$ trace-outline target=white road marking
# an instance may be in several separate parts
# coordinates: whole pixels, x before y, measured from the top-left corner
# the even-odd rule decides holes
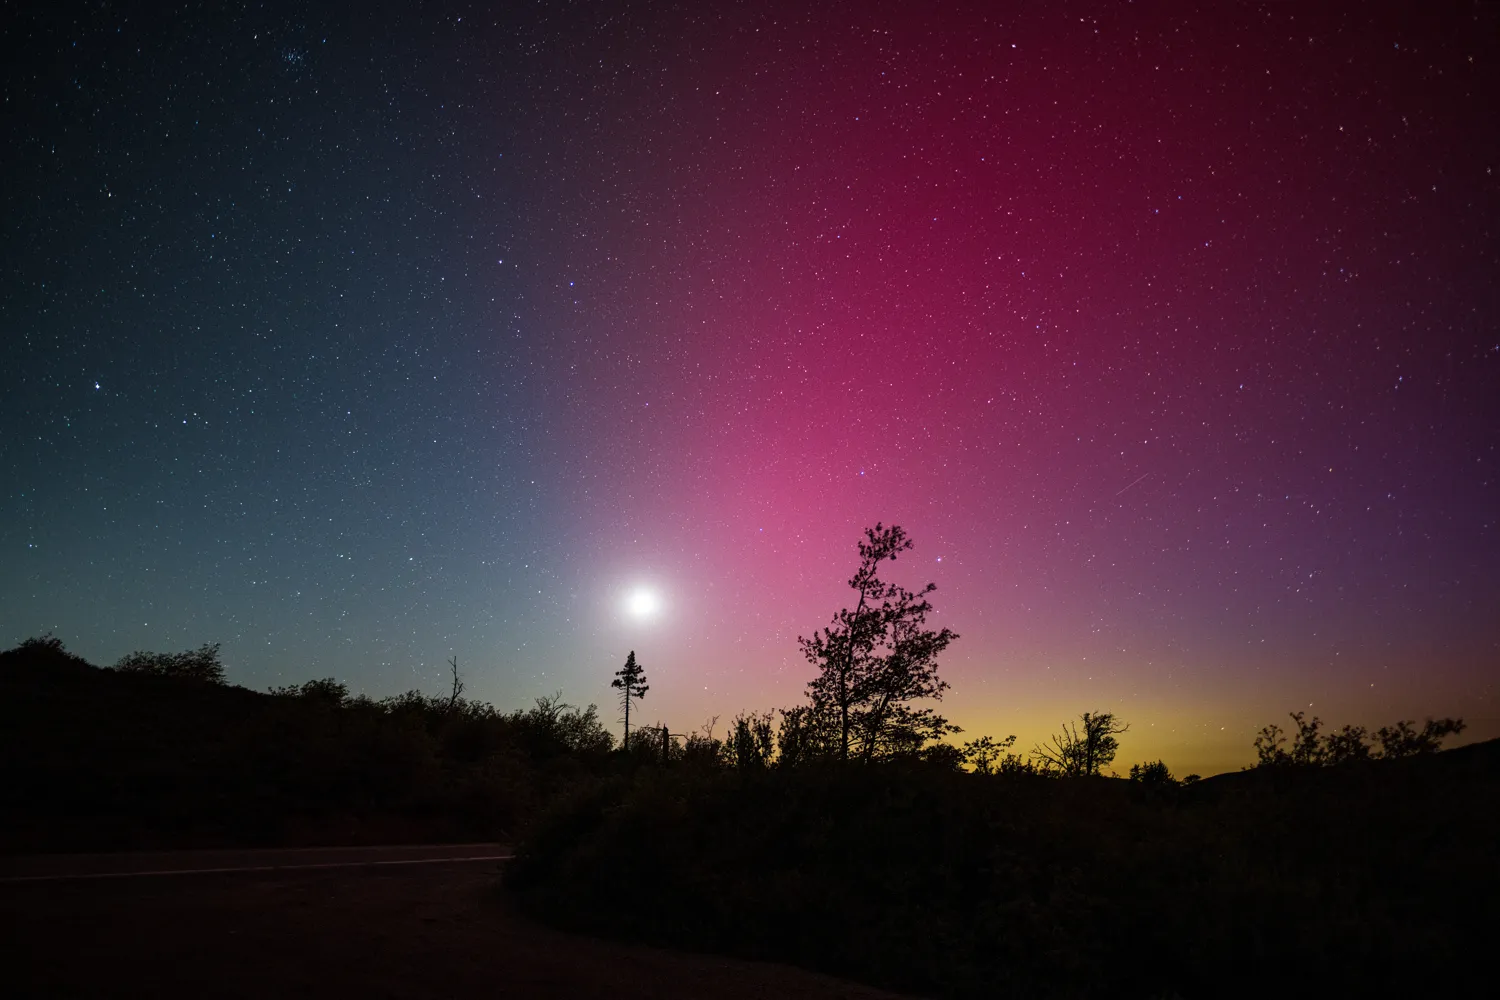
[[[260,872],[361,867],[474,862],[508,860],[514,858],[513,854],[500,855],[365,861],[334,862],[235,867],[191,868],[186,869],[62,874],[0,877],[0,884],[9,883],[120,878],[198,874]]]

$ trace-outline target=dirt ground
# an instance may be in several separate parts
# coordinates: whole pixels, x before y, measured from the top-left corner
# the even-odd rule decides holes
[[[14,997],[177,997],[548,998],[765,998],[892,998],[886,993],[783,966],[677,953],[574,936],[534,924],[516,914],[497,890],[497,868],[490,864],[433,864],[420,866],[175,876],[0,884],[0,940],[4,940],[5,994]]]

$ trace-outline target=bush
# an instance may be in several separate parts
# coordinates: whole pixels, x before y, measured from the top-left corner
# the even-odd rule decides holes
[[[1129,780],[1148,787],[1175,787],[1178,783],[1162,760],[1149,763],[1132,765],[1129,774]]]
[[[220,659],[220,643],[202,645],[199,649],[173,654],[137,651],[127,655],[117,662],[114,669],[120,672],[144,674],[200,683],[225,684],[225,672]]]
[[[573,928],[790,962],[892,988],[949,996],[1199,996],[1263,992],[1293,974],[1308,992],[1424,986],[1433,968],[1468,969],[1485,953],[1486,929],[1464,917],[1451,892],[1461,879],[1474,899],[1490,899],[1500,888],[1500,850],[1490,832],[1500,815],[1495,746],[1486,763],[1465,770],[1440,757],[1408,762],[1435,767],[1249,771],[1140,796],[1139,781],[1047,781],[1034,775],[970,774],[916,766],[820,767],[715,773],[657,770],[611,779],[563,801],[522,845],[504,880],[531,912]],[[1145,765],[1137,773],[1161,776],[1165,767]],[[615,917],[628,900],[629,924]]]
[[[333,706],[343,706],[350,698],[348,686],[333,678],[325,678],[307,681],[300,685],[289,685],[271,688],[269,693],[275,696],[300,698]]]
[[[1368,742],[1369,732],[1362,726],[1346,725],[1340,730],[1323,737],[1318,736],[1323,722],[1315,716],[1309,721],[1302,712],[1289,713],[1298,731],[1287,750],[1287,733],[1275,724],[1264,727],[1254,741],[1259,767],[1314,766],[1334,766],[1376,759],[1391,760],[1437,752],[1446,736],[1459,734],[1467,727],[1463,719],[1427,719],[1421,730],[1415,729],[1412,720],[1399,721],[1394,727],[1383,727],[1374,734],[1381,747],[1377,752]]]

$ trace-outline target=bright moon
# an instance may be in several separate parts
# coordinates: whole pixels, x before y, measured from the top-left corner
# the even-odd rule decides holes
[[[638,619],[644,619],[652,617],[660,610],[661,604],[660,599],[655,592],[644,588],[638,588],[631,593],[627,599],[626,608],[630,615]]]

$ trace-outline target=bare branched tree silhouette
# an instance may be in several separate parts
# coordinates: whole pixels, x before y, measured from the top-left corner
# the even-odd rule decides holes
[[[450,693],[447,704],[447,709],[449,713],[456,711],[460,705],[465,685],[461,677],[458,665],[458,659],[456,655],[449,660],[451,672],[451,684]]]
[[[1098,775],[1102,769],[1113,761],[1119,746],[1116,736],[1129,730],[1129,726],[1117,720],[1113,713],[1086,713],[1081,716],[1080,723],[1064,723],[1062,730],[1048,742],[1034,747],[1033,754],[1042,770],[1068,777]]]

